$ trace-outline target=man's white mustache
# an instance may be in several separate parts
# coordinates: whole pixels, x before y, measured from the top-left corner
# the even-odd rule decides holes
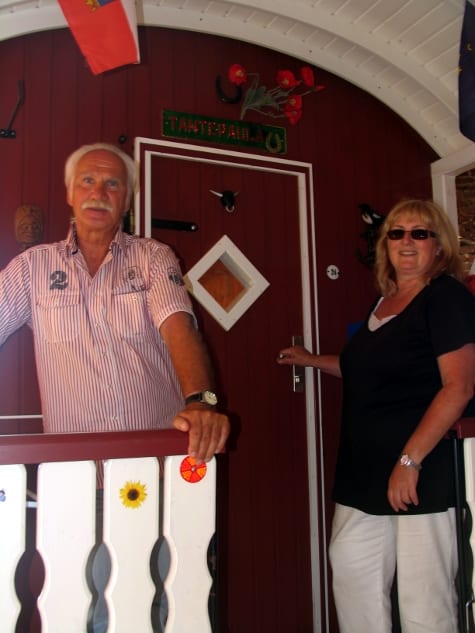
[[[81,209],[97,209],[106,210],[110,212],[114,211],[113,210],[112,206],[110,204],[100,200],[95,200],[91,201],[87,200],[88,201],[83,202],[81,206]]]

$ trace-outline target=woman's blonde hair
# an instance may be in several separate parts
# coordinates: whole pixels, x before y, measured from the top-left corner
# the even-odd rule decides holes
[[[383,296],[393,296],[397,290],[397,283],[396,272],[388,256],[387,241],[387,234],[394,226],[402,215],[417,219],[436,233],[436,238],[440,250],[427,274],[427,283],[441,274],[446,273],[462,281],[465,276],[462,259],[460,254],[458,238],[451,221],[443,209],[433,201],[427,200],[408,199],[400,201],[388,213],[382,226],[376,247],[375,274],[377,287]]]

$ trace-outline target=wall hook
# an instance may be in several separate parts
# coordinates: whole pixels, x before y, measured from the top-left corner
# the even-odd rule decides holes
[[[229,96],[223,91],[221,83],[221,75],[217,75],[215,82],[215,86],[216,92],[220,100],[225,103],[230,104],[236,104],[241,100],[242,96],[242,86],[235,86],[235,96]]]
[[[18,111],[20,107],[24,101],[24,84],[23,80],[18,80],[18,94],[17,101],[14,108],[12,115],[6,129],[0,129],[0,137],[5,138],[16,138],[16,131],[12,127]]]
[[[235,211],[235,199],[239,192],[240,191],[234,192],[229,190],[225,190],[221,193],[210,189],[209,191],[213,194],[221,198],[221,203],[225,210],[230,213]]]

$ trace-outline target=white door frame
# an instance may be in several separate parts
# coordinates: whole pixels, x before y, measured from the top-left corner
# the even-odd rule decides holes
[[[271,156],[265,156],[233,151],[226,148],[217,148],[139,137],[135,141],[135,159],[143,173],[143,182],[148,183],[151,179],[151,166],[153,156],[171,157],[225,165],[233,164],[238,167],[256,170],[282,173],[297,177],[299,205],[299,225],[301,249],[303,333],[305,347],[319,350],[317,290],[317,272],[315,242],[315,227],[312,164]],[[306,369],[306,410],[307,452],[309,479],[309,500],[312,589],[314,633],[322,633],[322,613],[326,614],[325,630],[328,631],[328,588],[326,547],[321,548],[324,554],[321,561],[319,542],[321,538],[326,543],[324,502],[318,504],[318,499],[324,499],[323,456],[323,444],[321,434],[321,422],[318,427],[320,436],[317,445],[315,410],[319,411],[321,420],[321,391],[319,381],[317,393],[315,389],[314,372],[310,367]],[[150,237],[152,216],[150,188],[146,187],[143,193],[144,206],[141,210],[141,192],[137,190],[135,198],[135,233]],[[317,467],[320,472],[320,491],[318,485]],[[326,607],[322,609],[322,588]],[[311,324],[315,322],[315,336]],[[323,577],[324,587],[320,586]]]
[[[451,219],[458,233],[459,226],[456,193],[456,176],[470,169],[475,168],[475,142],[460,150],[442,158],[431,164],[431,168],[433,199],[443,207]]]

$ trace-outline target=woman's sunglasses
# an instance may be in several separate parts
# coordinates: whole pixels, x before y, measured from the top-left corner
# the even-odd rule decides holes
[[[418,228],[409,230],[399,229],[392,229],[387,231],[387,235],[388,239],[393,240],[401,240],[407,232],[408,232],[413,240],[425,240],[429,237],[436,237],[436,233],[432,230],[421,228]]]

